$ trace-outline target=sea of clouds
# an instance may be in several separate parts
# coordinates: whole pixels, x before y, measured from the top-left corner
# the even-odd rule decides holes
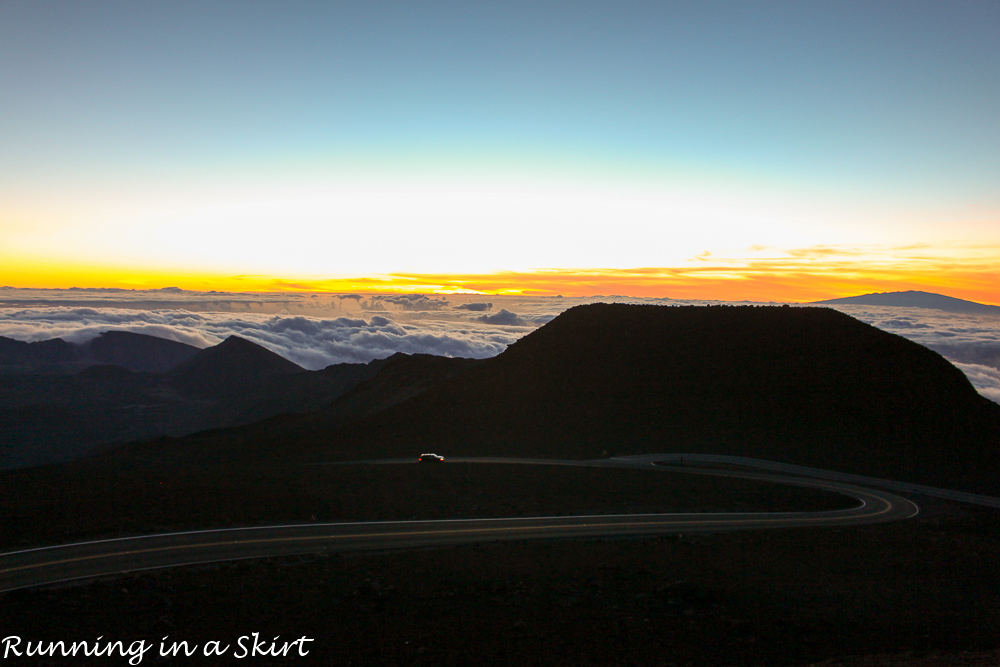
[[[603,296],[573,298],[469,295],[247,294],[184,291],[173,288],[161,290],[36,290],[0,288],[0,335],[30,342],[58,337],[79,343],[110,329],[139,332],[207,348],[234,334],[259,344],[310,370],[346,362],[365,362],[400,352],[483,359],[501,353],[507,346],[572,306],[599,301],[680,305],[718,302]],[[957,314],[926,308],[837,306],[837,309],[881,329],[904,336],[936,351],[963,370],[980,393],[1000,404],[1000,316]]]

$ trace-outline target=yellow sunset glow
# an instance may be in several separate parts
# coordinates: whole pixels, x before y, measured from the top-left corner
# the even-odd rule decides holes
[[[0,285],[49,288],[82,287],[163,288],[232,292],[420,292],[586,296],[612,295],[721,300],[807,301],[879,291],[926,290],[987,303],[1000,302],[995,257],[1000,256],[1000,234],[987,224],[989,210],[957,219],[954,228],[968,231],[950,241],[943,226],[932,232],[915,214],[908,229],[884,211],[842,205],[830,197],[809,197],[777,187],[729,183],[728,189],[714,190],[708,183],[648,174],[598,180],[560,178],[466,177],[389,178],[381,183],[366,175],[326,182],[303,177],[302,182],[254,183],[167,195],[162,191],[138,192],[116,204],[99,206],[81,195],[30,216],[21,208],[0,209]],[[890,223],[876,226],[879,215]]]
[[[990,259],[999,250],[992,246],[934,249],[923,247],[888,248],[819,246],[778,252],[764,248],[740,258],[701,255],[669,267],[613,268],[561,268],[473,273],[397,273],[329,276],[303,275],[236,275],[219,273],[152,270],[137,266],[107,266],[66,263],[7,261],[0,273],[0,283],[16,287],[59,288],[78,286],[146,289],[170,287],[204,291],[239,292],[394,293],[559,295],[568,296],[614,295],[686,299],[773,301],[809,301],[880,291],[925,290],[943,292],[955,297],[999,305],[995,286],[1000,283],[1000,268]]]

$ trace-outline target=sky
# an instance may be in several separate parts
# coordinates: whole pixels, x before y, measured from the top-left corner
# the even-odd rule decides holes
[[[807,301],[872,292],[917,289],[1000,305],[1000,4],[990,1],[697,2],[549,0],[503,2],[164,2],[1,0],[0,25],[0,284],[21,288],[118,287],[204,290],[579,296],[607,294],[684,299]]]

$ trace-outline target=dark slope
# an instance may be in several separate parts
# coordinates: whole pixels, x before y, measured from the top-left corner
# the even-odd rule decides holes
[[[9,372],[33,372],[37,370],[59,369],[64,366],[76,363],[81,356],[80,346],[74,345],[59,338],[29,343],[0,336],[0,371]]]
[[[303,458],[302,444],[319,441],[326,445],[337,440],[339,431],[353,423],[371,416],[379,417],[381,413],[485,362],[477,359],[444,357],[422,354],[397,353],[386,359],[373,361],[363,367],[368,376],[354,383],[331,403],[302,414],[291,414],[287,411],[272,419],[229,429],[196,434],[162,446],[158,443],[137,443],[131,451],[143,451],[159,459],[178,459],[176,451],[161,451],[165,448],[174,449],[179,445],[186,452],[205,452],[211,458],[222,452],[236,460],[242,456],[239,452],[269,450],[284,463],[296,460],[311,464],[316,461],[316,453],[306,451]],[[367,452],[359,452],[359,456],[366,456]],[[331,367],[320,373],[338,368]]]
[[[113,365],[137,372],[164,372],[191,358],[200,351],[197,347],[152,336],[123,331],[107,331],[84,343],[69,343],[59,338],[31,343],[0,337],[0,372],[33,373],[74,373],[94,365]]]
[[[80,373],[10,374],[0,376],[0,468],[20,467],[70,460],[113,444],[166,435],[179,436],[209,429],[243,425],[285,413],[304,413],[325,407],[359,383],[374,376],[385,362],[381,360],[365,364],[338,364],[312,373],[253,343],[235,337],[200,352],[170,373],[135,373],[121,367],[109,365],[91,366]]]
[[[213,395],[220,392],[228,394],[259,390],[268,384],[273,377],[306,372],[303,368],[259,345],[237,336],[230,336],[218,345],[202,350],[189,360],[175,368],[172,373],[172,384],[191,393]]]
[[[912,290],[908,291],[870,294],[819,301],[812,304],[845,305],[863,305],[928,308],[954,313],[971,314],[1000,315],[1000,306],[988,305],[938,294]]]
[[[775,307],[669,307],[595,304],[574,308],[512,345],[506,352],[408,401],[343,429],[333,442],[325,429],[298,438],[301,446],[316,448],[316,456],[411,455],[423,450],[455,455],[495,454],[546,457],[580,457],[660,451],[722,453],[750,456],[998,493],[995,476],[1000,448],[1000,407],[979,396],[962,373],[938,354],[830,309]]]
[[[85,357],[97,365],[106,365],[117,366],[136,372],[165,372],[192,358],[199,353],[199,348],[175,341],[147,335],[124,331],[107,331],[84,344]]]
[[[380,412],[414,397],[448,379],[465,372],[482,361],[474,359],[441,357],[435,355],[396,353],[384,361],[381,370],[370,379],[359,384],[336,400],[328,407],[315,413],[304,420],[303,428],[333,428],[347,421],[363,418]]]

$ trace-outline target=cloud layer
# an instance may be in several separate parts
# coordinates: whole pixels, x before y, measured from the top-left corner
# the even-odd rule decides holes
[[[75,308],[58,306],[23,309],[0,309],[0,335],[30,341],[59,337],[76,342],[84,341],[110,329],[131,331],[165,338],[201,347],[217,344],[230,335],[237,335],[258,343],[308,369],[315,370],[337,363],[368,361],[389,356],[396,352],[433,354],[443,356],[481,358],[497,355],[524,332],[504,332],[493,328],[457,328],[429,322],[422,326],[404,325],[377,314],[368,318],[319,318],[300,316],[273,316],[249,313],[195,313],[179,310],[130,310],[115,308]]]
[[[680,305],[709,303],[700,301],[604,296],[574,298],[494,296],[487,303],[475,295],[246,294],[191,292],[180,290],[5,290],[0,294],[0,335],[30,341],[60,337],[74,341],[85,340],[111,328],[143,333],[203,347],[214,345],[233,333],[251,340],[311,370],[336,363],[365,362],[400,352],[478,358],[496,356],[511,343],[573,306],[594,301]],[[961,369],[982,394],[1000,403],[1000,317],[953,314],[925,308],[837,306],[838,310],[884,330],[909,338],[943,355]]]

